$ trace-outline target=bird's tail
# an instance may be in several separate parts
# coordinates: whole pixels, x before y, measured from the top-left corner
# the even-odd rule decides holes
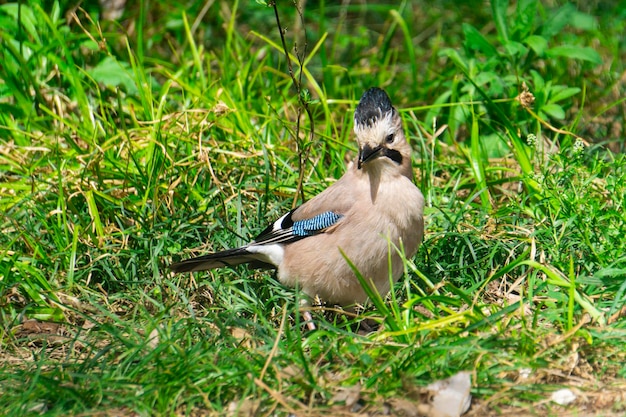
[[[168,266],[175,273],[200,271],[229,266],[233,266],[247,263],[251,268],[273,268],[273,265],[265,263],[259,259],[259,255],[249,252],[245,246],[241,248],[231,249],[198,257],[188,259]]]

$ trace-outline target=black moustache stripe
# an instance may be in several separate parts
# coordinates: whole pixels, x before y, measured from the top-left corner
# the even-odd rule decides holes
[[[395,162],[399,165],[403,164],[402,163],[403,158],[400,152],[396,150],[392,149],[386,149],[385,147],[384,151],[384,155],[389,158]]]

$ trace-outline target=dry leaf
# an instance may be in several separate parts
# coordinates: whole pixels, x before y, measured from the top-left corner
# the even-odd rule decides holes
[[[155,328],[150,332],[148,340],[147,345],[153,349],[155,349],[159,344],[159,335],[158,330]]]
[[[430,399],[429,404],[421,404],[418,408],[420,413],[427,417],[458,417],[467,412],[471,404],[471,396],[470,392],[471,384],[470,372],[460,372],[444,380],[437,381],[427,386],[426,389],[430,395]]]
[[[228,406],[227,415],[230,417],[252,417],[256,416],[260,406],[260,401],[247,398],[240,401],[231,401]]]
[[[361,385],[357,383],[357,385],[350,387],[340,387],[331,399],[331,403],[345,403],[346,407],[352,407],[360,399]]]
[[[551,396],[551,400],[556,403],[563,406],[567,405],[575,401],[577,397],[572,390],[567,388],[554,391]]]
[[[419,409],[423,404],[418,404],[412,401],[402,398],[393,398],[388,401],[395,415],[406,417],[420,417],[425,414]]]

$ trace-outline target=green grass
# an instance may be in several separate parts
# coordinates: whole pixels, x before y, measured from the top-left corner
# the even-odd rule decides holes
[[[278,5],[288,47],[298,46],[290,62],[312,97],[309,105],[316,129],[309,143],[310,124],[289,75],[272,9],[257,2],[210,2],[175,6],[162,1],[129,5],[120,22],[100,21],[98,8],[70,9],[66,1],[0,4],[0,344],[0,415],[237,415],[233,408],[249,415],[350,415],[335,395],[344,387],[361,386],[360,404],[369,412],[381,411],[386,400],[418,398],[418,388],[462,370],[473,372],[473,415],[561,415],[585,411],[598,415],[621,415],[626,409],[621,391],[626,384],[626,324],[623,307],[626,300],[626,160],[623,154],[625,42],[626,14],[600,5],[543,4],[529,0],[512,5],[496,0],[490,6],[443,1],[434,4],[403,2],[398,6],[307,2],[303,23],[291,4]],[[377,300],[357,317],[316,310],[318,330],[311,332],[301,325],[297,290],[283,288],[271,273],[229,268],[191,276],[169,274],[167,264],[189,256],[244,244],[300,199],[313,197],[340,176],[355,153],[351,113],[363,91],[374,84],[385,88],[400,111],[414,151],[415,180],[427,199],[426,239],[389,298]],[[546,400],[559,387],[576,387],[584,394],[567,410]],[[535,103],[526,108],[517,98],[526,83]],[[381,327],[371,333],[362,329],[364,316]]]

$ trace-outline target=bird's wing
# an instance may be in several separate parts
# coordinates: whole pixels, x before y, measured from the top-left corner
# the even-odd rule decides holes
[[[290,211],[277,220],[260,233],[252,244],[285,244],[321,233],[329,232],[341,224],[341,220],[345,217],[354,205],[359,192],[355,187],[350,185],[353,173],[350,168],[340,180],[309,201]]]
[[[358,185],[352,180],[353,170],[349,169],[347,173],[334,184],[312,199],[285,214],[260,233],[254,241],[244,247],[231,249],[186,260],[169,266],[175,272],[187,272],[204,270],[247,263],[254,268],[267,268],[280,265],[283,254],[283,245],[322,233],[327,233],[340,226],[344,218],[350,214],[359,194]]]
[[[344,215],[330,210],[323,212],[311,217],[295,221],[293,220],[293,216],[299,208],[296,208],[287,213],[273,223],[257,236],[252,245],[258,245],[287,244],[328,230],[338,223]]]

